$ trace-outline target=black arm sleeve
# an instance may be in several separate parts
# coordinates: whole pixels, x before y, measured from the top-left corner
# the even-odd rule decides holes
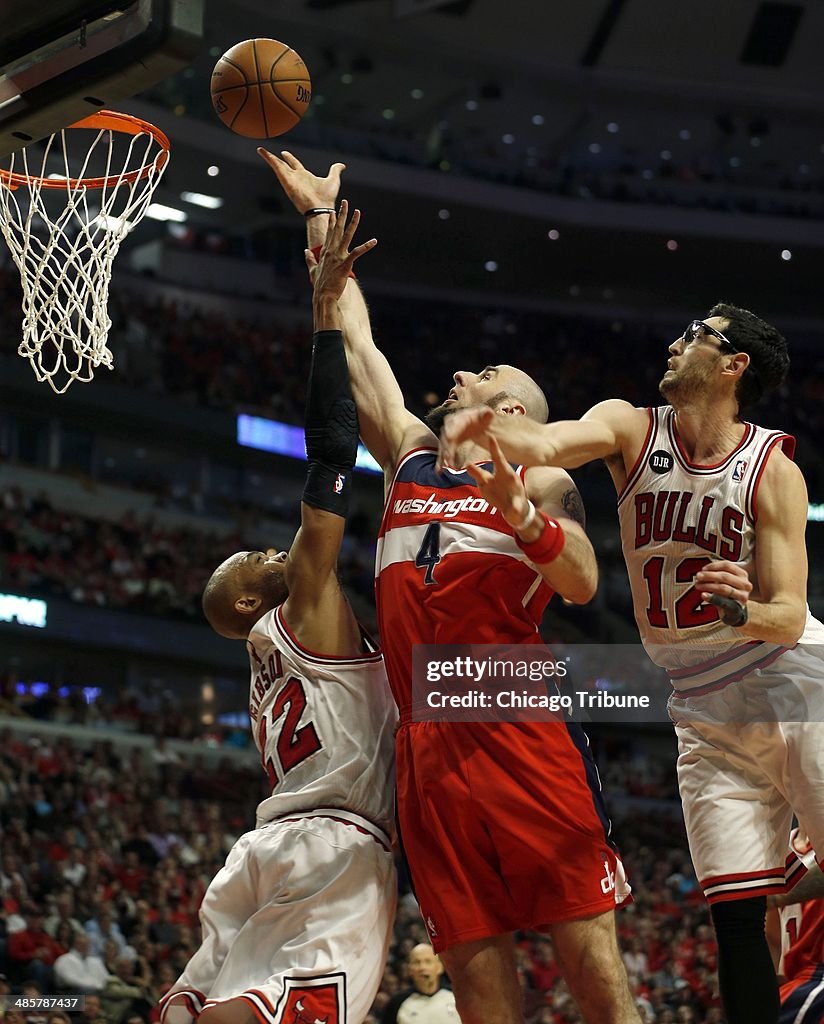
[[[305,422],[305,441],[309,468],[302,500],[308,504],[345,517],[348,511],[350,478],[357,454],[358,438],[358,420],[350,382],[341,331],[319,331],[314,334],[312,358],[307,391]]]

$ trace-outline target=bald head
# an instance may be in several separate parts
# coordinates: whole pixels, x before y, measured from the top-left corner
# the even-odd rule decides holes
[[[216,632],[230,639],[246,639],[252,627],[265,613],[284,601],[288,595],[283,564],[275,564],[263,561],[259,552],[238,552],[227,559],[213,572],[203,592],[202,605],[205,617]]]
[[[523,406],[526,416],[542,424],[547,422],[549,417],[548,403],[545,394],[533,378],[518,368],[504,364],[498,367],[497,383],[507,397],[514,399]]]
[[[410,978],[417,989],[423,993],[431,995],[440,987],[444,967],[439,957],[435,954],[432,945],[422,943],[415,946],[410,952],[407,963]]]
[[[542,390],[528,374],[518,368],[505,364],[494,366],[490,365],[478,372],[459,370],[454,375],[455,387],[451,389],[446,400],[429,411],[424,421],[435,433],[439,433],[446,417],[459,409],[487,406],[497,413],[523,415],[540,423],[546,423],[548,419],[548,403]]]

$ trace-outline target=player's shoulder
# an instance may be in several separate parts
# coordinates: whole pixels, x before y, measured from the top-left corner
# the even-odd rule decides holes
[[[531,500],[536,503],[552,499],[561,495],[570,489],[577,490],[570,474],[565,470],[559,467],[534,466],[526,468],[524,472],[524,483]]]
[[[614,437],[618,449],[611,458],[622,457],[626,464],[630,464],[649,439],[658,419],[658,412],[655,408],[637,407],[622,399],[608,399],[593,406],[582,416],[582,421],[601,423]]]
[[[435,433],[420,420],[413,417],[409,426],[404,430],[400,445],[397,451],[392,467],[386,467],[386,471],[395,470],[406,457],[419,450],[426,449],[433,449],[437,451],[439,441]]]
[[[765,485],[771,488],[775,487],[804,485],[804,477],[802,471],[795,462],[783,449],[778,438],[769,452],[764,464],[761,485],[762,491]]]
[[[612,425],[623,425],[628,426],[645,424],[649,423],[650,409],[643,407],[638,407],[625,400],[616,398],[604,400],[591,407],[581,419],[588,420],[600,420],[608,422]]]
[[[278,635],[276,620],[277,614],[282,604],[266,611],[252,626],[247,637],[247,649],[252,657],[257,653],[276,642]]]
[[[775,444],[768,454],[762,467],[760,477],[756,482],[753,497],[753,505],[757,510],[758,516],[774,514],[779,519],[795,507],[799,512],[803,509],[805,521],[807,513],[807,490],[803,473],[796,463],[784,452],[779,444]]]

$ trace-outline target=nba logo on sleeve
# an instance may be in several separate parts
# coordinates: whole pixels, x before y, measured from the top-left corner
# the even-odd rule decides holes
[[[748,460],[744,459],[736,461],[732,471],[732,477],[733,481],[739,482],[743,480],[748,466]]]

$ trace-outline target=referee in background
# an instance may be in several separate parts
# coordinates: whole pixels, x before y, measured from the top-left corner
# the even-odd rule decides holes
[[[443,964],[429,944],[419,944],[412,949],[407,960],[407,969],[413,987],[396,993],[384,1008],[380,1024],[460,1024],[460,1019],[456,1010],[454,993],[445,984]]]

